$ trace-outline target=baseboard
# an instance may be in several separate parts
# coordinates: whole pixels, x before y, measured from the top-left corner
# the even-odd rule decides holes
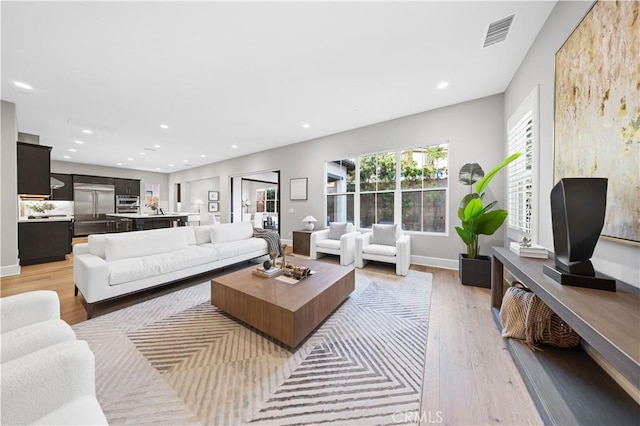
[[[293,240],[291,239],[286,239],[280,238],[281,244],[286,244],[290,247],[292,247],[293,243]]]
[[[450,259],[438,258],[423,256],[411,255],[411,264],[426,266],[436,267],[445,269],[458,270],[459,268],[457,259]]]
[[[21,272],[21,268],[19,264],[14,265],[4,266],[0,267],[0,277],[19,275]]]

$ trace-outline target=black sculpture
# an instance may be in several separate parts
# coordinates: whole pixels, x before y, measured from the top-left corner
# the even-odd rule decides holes
[[[607,178],[563,178],[555,185],[551,192],[551,206],[555,259],[555,268],[545,265],[544,273],[562,284],[569,285],[615,291],[615,280],[597,275],[590,260],[592,256],[604,224],[606,205]]]

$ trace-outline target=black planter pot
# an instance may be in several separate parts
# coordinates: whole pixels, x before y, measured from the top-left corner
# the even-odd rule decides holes
[[[469,259],[466,254],[459,253],[459,276],[462,284],[465,285],[487,288],[491,288],[491,267],[492,263],[490,257],[481,255],[476,259]]]

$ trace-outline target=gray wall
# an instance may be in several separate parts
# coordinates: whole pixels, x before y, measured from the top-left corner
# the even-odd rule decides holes
[[[5,101],[1,101],[1,138],[0,161],[1,189],[0,234],[1,246],[0,259],[0,276],[15,275],[20,274],[20,268],[18,258],[17,229],[18,213],[17,180],[17,147],[18,133],[17,124],[16,105]]]
[[[467,188],[457,183],[458,169],[467,162],[479,162],[487,171],[504,158],[503,137],[503,95],[496,95],[484,98],[381,123],[325,137],[172,174],[169,179],[171,184],[212,177],[220,177],[221,220],[228,223],[230,193],[229,176],[272,170],[281,170],[281,183],[282,239],[291,239],[291,231],[303,228],[302,220],[307,214],[319,218],[326,217],[324,191],[324,162],[387,150],[449,142],[450,191],[449,196],[449,227],[447,236],[412,235],[412,254],[414,262],[456,268],[458,252],[464,251],[464,247],[453,227],[458,224],[457,207]],[[308,177],[308,201],[289,201],[289,188],[290,178]],[[493,236],[482,240],[482,253],[489,253],[491,245],[502,245],[504,237],[501,230]],[[501,179],[495,179],[490,186],[488,195],[493,199],[497,197],[503,206],[503,183]]]
[[[562,1],[557,4],[515,75],[505,93],[504,122],[515,111],[536,84],[540,87],[540,200],[539,243],[546,247],[553,248],[549,195],[553,185],[553,160],[554,146],[553,142],[554,104],[554,55],[582,19],[594,2]],[[640,287],[640,247],[606,240],[601,238],[597,245],[593,260],[597,270],[634,285]]]
[[[159,206],[167,210],[169,205],[168,201],[170,192],[168,174],[142,171],[122,168],[101,166],[78,163],[57,161],[51,161],[51,169],[52,173],[81,174],[109,177],[133,179],[141,179],[141,205],[145,211],[144,204],[144,193],[146,184],[160,184],[160,202]]]

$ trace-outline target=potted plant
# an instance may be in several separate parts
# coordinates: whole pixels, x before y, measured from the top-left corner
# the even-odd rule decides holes
[[[458,209],[458,215],[462,225],[455,228],[458,234],[466,246],[467,250],[466,254],[461,253],[459,257],[459,273],[462,284],[491,288],[491,263],[489,257],[480,255],[479,240],[479,235],[493,235],[498,228],[503,224],[507,216],[507,211],[503,209],[491,210],[496,206],[497,200],[484,205],[485,189],[498,172],[521,155],[521,153],[515,153],[493,168],[486,176],[483,170],[477,163],[467,163],[460,169],[459,176],[460,183],[469,186],[469,192],[462,200]]]
[[[39,201],[41,202],[32,203],[26,206],[29,208],[29,209],[42,215],[46,215],[49,210],[54,210],[56,206],[52,203],[48,201]]]

